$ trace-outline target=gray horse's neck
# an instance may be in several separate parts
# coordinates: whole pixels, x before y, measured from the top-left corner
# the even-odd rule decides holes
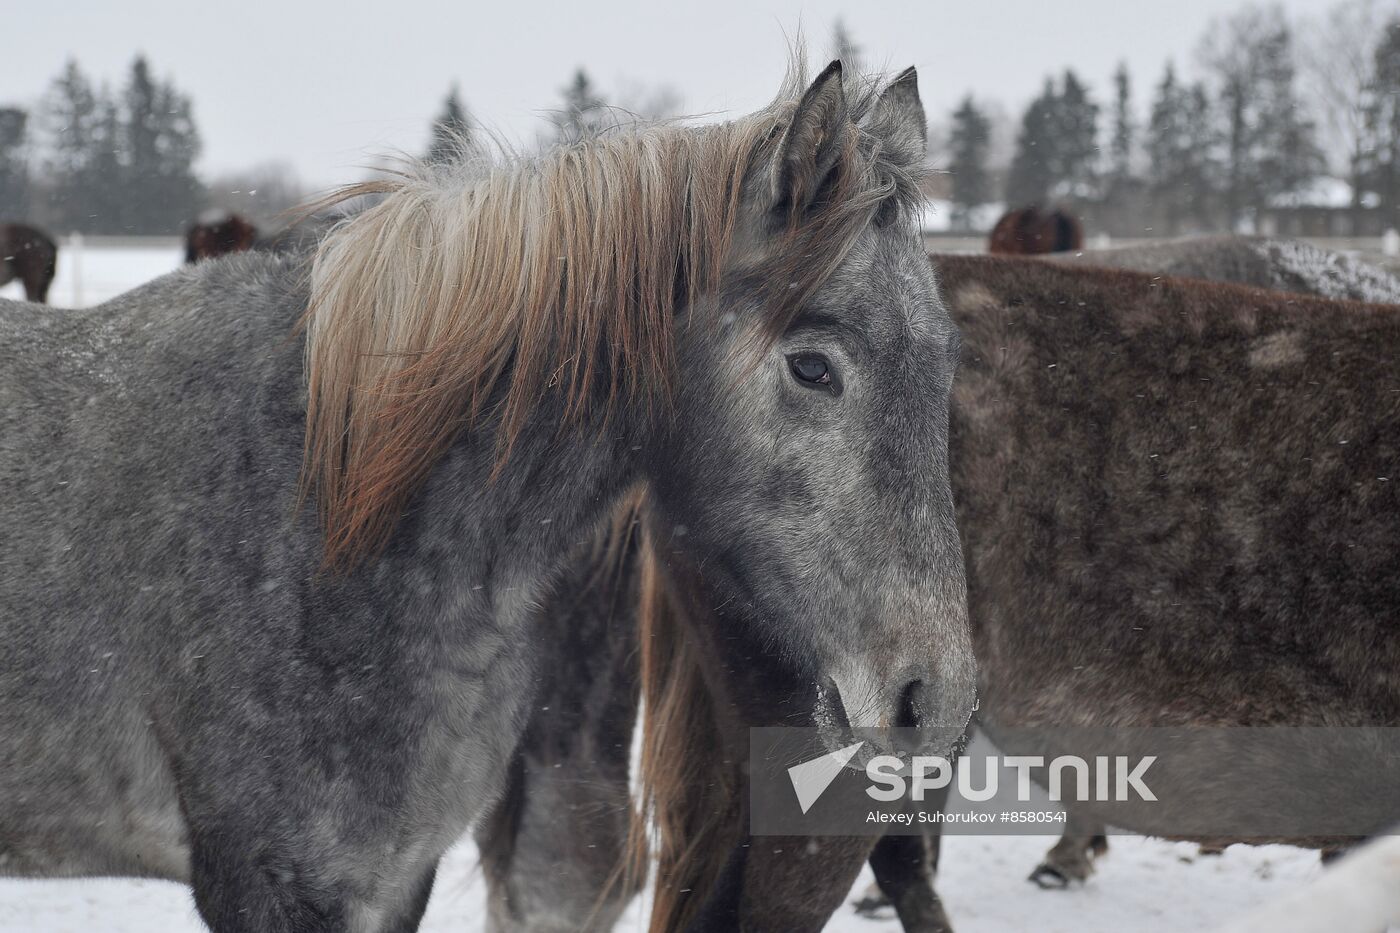
[[[529,616],[569,554],[592,541],[600,523],[607,518],[618,499],[635,480],[635,463],[645,435],[624,420],[559,429],[556,414],[548,402],[512,451],[498,477],[491,478],[497,464],[493,433],[488,427],[463,438],[436,468],[405,514],[386,552],[368,572],[382,576],[386,564],[398,573],[452,580],[458,591],[456,601],[478,606],[500,625]],[[454,625],[455,612],[449,612],[445,624]]]

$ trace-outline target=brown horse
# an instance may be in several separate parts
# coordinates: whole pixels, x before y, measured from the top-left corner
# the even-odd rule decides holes
[[[252,224],[240,216],[221,209],[214,209],[202,213],[186,232],[186,262],[191,264],[203,260],[252,249],[257,241],[257,230]]]
[[[1007,212],[995,225],[989,239],[989,252],[993,254],[1020,255],[1034,255],[1079,250],[1083,245],[1083,230],[1079,221],[1061,208],[1044,210],[1036,205]]]
[[[0,224],[0,287],[17,279],[23,284],[27,300],[41,303],[46,301],[48,292],[56,273],[57,246],[53,239],[33,226],[17,224]]]

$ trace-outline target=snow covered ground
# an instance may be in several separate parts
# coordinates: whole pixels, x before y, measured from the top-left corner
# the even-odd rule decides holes
[[[1066,891],[1042,891],[1024,879],[1055,839],[1048,836],[994,837],[953,836],[945,839],[938,888],[960,933],[995,933],[1033,929],[1047,933],[1145,933],[1209,929],[1318,875],[1317,854],[1283,847],[1233,847],[1220,856],[1197,857],[1195,846],[1129,837],[1113,837],[1110,852],[1088,884]],[[162,882],[125,880],[37,881],[0,880],[0,933],[142,933],[153,930],[181,933],[202,930],[186,887]],[[178,244],[170,243],[85,244],[79,256],[71,248],[60,253],[58,276],[49,299],[59,308],[95,304],[178,267],[183,257]],[[423,929],[432,933],[473,933],[484,928],[485,891],[473,845],[465,841],[445,859]],[[870,920],[858,917],[846,906],[828,927],[837,933],[894,933],[901,928],[893,918]],[[639,904],[618,928],[624,931],[645,929]],[[23,298],[17,282],[0,290],[0,297]],[[868,870],[850,894],[855,898],[870,882]]]
[[[56,277],[49,293],[49,304],[59,307],[83,307],[100,303],[179,267],[183,261],[183,247],[173,238],[143,238],[139,240],[87,241],[78,246],[66,238],[60,242]],[[23,300],[23,289],[17,281],[0,288],[0,297]]]
[[[1220,856],[1197,856],[1196,846],[1130,837],[1112,837],[1109,852],[1088,884],[1064,891],[1042,891],[1024,879],[1054,839],[1048,836],[998,837],[959,836],[945,839],[938,887],[958,933],[1156,933],[1209,930],[1318,876],[1317,854],[1279,846],[1230,848]],[[153,881],[94,880],[90,881],[0,881],[0,933],[194,933],[204,929],[196,917],[188,890],[179,885]],[[473,845],[464,842],[444,860],[423,928],[426,933],[475,933],[484,929],[485,890]],[[857,917],[847,905],[827,928],[835,933],[896,933],[901,929],[893,917],[875,920]],[[636,906],[617,928],[622,933],[645,930],[641,910]],[[868,869],[851,893],[854,898],[870,881]]]

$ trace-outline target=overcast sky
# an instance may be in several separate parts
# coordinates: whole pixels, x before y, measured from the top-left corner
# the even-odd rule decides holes
[[[574,0],[554,4],[515,0],[487,4],[444,0],[193,1],[187,0],[69,0],[27,3],[9,21],[0,71],[0,104],[33,105],[70,55],[93,77],[119,85],[134,53],[145,52],[159,75],[172,77],[192,98],[205,146],[201,169],[211,174],[284,159],[313,187],[351,180],[381,152],[424,149],[430,120],[454,81],[475,118],[517,140],[531,140],[575,67],[583,66],[606,94],[630,84],[670,85],[680,93],[686,112],[746,112],[772,96],[785,64],[786,35],[801,27],[815,49],[826,53],[832,22],[841,16],[870,63],[897,69],[915,63],[930,118],[943,119],[966,91],[1001,100],[1014,114],[1037,91],[1045,74],[1072,65],[1106,99],[1112,70],[1121,59],[1131,65],[1140,108],[1168,57],[1189,66],[1195,46],[1212,18],[1236,8],[1235,0],[907,0],[903,2],[770,2],[766,0],[702,0],[680,4]],[[1331,0],[1284,0],[1290,14],[1320,14]]]

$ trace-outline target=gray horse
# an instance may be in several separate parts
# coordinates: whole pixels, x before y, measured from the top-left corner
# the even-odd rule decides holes
[[[1392,690],[1389,700],[1353,686],[1327,686],[1333,675],[1322,663],[1293,671],[1297,681],[1312,690],[1293,695],[1267,690],[1268,685],[1242,681],[1240,671],[1259,666],[1261,658],[1239,646],[1221,651],[1215,667],[1205,671],[1198,663],[1165,673],[1152,670],[1153,659],[1114,643],[1114,626],[1089,624],[1091,619],[1126,618],[1123,607],[1104,608],[1096,603],[1086,604],[1082,590],[1056,576],[1055,566],[1038,564],[1024,543],[1045,532],[1025,527],[1035,502],[1093,500],[1103,481],[1103,471],[1071,468],[1070,460],[1109,446],[1103,439],[1091,447],[1080,445],[1079,434],[1097,423],[1123,433],[1146,430],[1163,419],[1155,410],[1148,422],[1139,420],[1135,408],[1087,419],[1040,385],[996,382],[986,374],[986,358],[1011,349],[1061,353],[1066,361],[1089,361],[1080,370],[1095,371],[1152,335],[1139,332],[1175,315],[1219,324],[1211,336],[1222,343],[1221,352],[1235,353],[1241,342],[1249,352],[1252,372],[1227,394],[1237,408],[1266,403],[1284,408],[1302,425],[1317,422],[1302,396],[1279,397],[1275,384],[1303,365],[1321,365],[1334,372],[1338,362],[1327,354],[1354,344],[1355,335],[1375,327],[1385,338],[1374,346],[1387,352],[1394,347],[1394,316],[1350,304],[1300,300],[1286,295],[1094,269],[1059,270],[1041,260],[1013,262],[951,257],[938,259],[952,288],[954,312],[965,330],[979,337],[974,349],[981,357],[972,373],[960,379],[954,414],[963,442],[953,453],[955,492],[959,492],[960,524],[968,553],[979,555],[980,575],[997,574],[998,586],[984,580],[973,608],[974,631],[983,649],[984,712],[1017,724],[1033,713],[1062,717],[1061,722],[1112,715],[1134,696],[1137,709],[1181,707],[1185,696],[1193,697],[1189,715],[1208,722],[1246,706],[1271,722],[1308,723],[1321,718],[1355,723],[1400,721],[1400,704]],[[687,708],[703,710],[676,735],[702,737],[684,744],[692,753],[686,790],[700,802],[682,801],[681,810],[706,808],[725,815],[728,833],[713,834],[742,854],[742,861],[727,873],[712,862],[726,852],[707,852],[689,864],[664,864],[656,898],[663,912],[652,916],[654,930],[672,929],[678,916],[693,929],[753,928],[819,929],[841,901],[867,854],[882,885],[895,902],[908,930],[941,931],[949,925],[931,885],[937,858],[937,837],[888,836],[871,850],[874,839],[771,840],[743,839],[741,806],[728,809],[722,797],[743,801],[743,771],[726,764],[726,743],[742,742],[743,726],[792,717],[788,684],[776,679],[755,686],[742,646],[735,651],[728,636],[696,662],[702,674],[687,684],[685,672],[673,669],[660,690],[648,687],[648,705],[663,706],[680,694]],[[1200,246],[1186,242],[1108,253],[1112,265],[1136,264],[1151,272],[1161,266],[1208,275],[1233,274],[1303,292],[1336,294],[1342,280],[1358,284],[1346,297],[1367,296],[1400,303],[1400,280],[1301,243],[1218,237]],[[553,889],[552,908],[569,903],[577,916],[586,916],[600,889],[609,891],[609,917],[629,892],[607,886],[622,851],[619,830],[609,835],[605,821],[593,822],[586,846],[573,845],[576,827],[561,837],[557,829],[541,830],[541,822],[520,821],[507,844],[499,836],[483,839],[483,855],[524,874],[542,864],[553,864],[550,877],[566,879]],[[562,812],[585,786],[590,799],[600,799],[619,762],[610,760],[605,746],[572,736],[570,744],[530,742],[534,771],[546,775],[563,763],[568,772],[588,774],[592,780],[578,787],[551,785],[535,801],[523,786],[513,791],[517,812]],[[1149,518],[1133,512],[1133,490],[1120,488],[1110,505],[1100,504],[1083,512],[1121,539],[1115,553],[1118,564],[1136,556],[1136,562],[1099,568],[1094,578],[1106,580],[1096,599],[1108,602],[1120,595],[1150,591],[1154,564],[1141,558],[1151,539],[1142,535]],[[1314,516],[1312,527],[1318,530],[1370,527],[1378,533],[1393,533],[1394,503],[1381,482],[1376,514],[1343,510],[1349,476],[1365,481],[1373,464],[1358,461],[1287,492],[1296,508]],[[1198,457],[1208,465],[1231,455],[1251,465],[1249,484],[1226,470],[1206,475],[1204,488],[1215,490],[1216,501],[1224,502],[1262,481],[1253,475],[1286,464],[1294,451],[1288,444],[1307,444],[1307,438],[1298,433],[1272,445],[1257,445],[1245,436],[1214,438]],[[707,614],[712,604],[700,587],[686,583],[684,541],[666,553],[671,600],[643,607],[641,643],[644,651],[676,626],[676,616]],[[1271,562],[1286,555],[1280,548],[1263,549],[1244,560],[1230,552],[1228,536],[1204,528],[1201,554],[1214,554],[1222,566],[1234,567],[1238,575],[1224,580],[1199,574],[1182,576],[1200,587],[1195,597],[1208,593],[1228,598],[1281,571]],[[1372,621],[1386,618],[1396,599],[1392,575],[1376,574],[1362,580],[1338,571],[1312,581],[1313,598],[1337,610],[1316,617],[1335,619],[1344,603],[1362,594],[1370,601]],[[985,398],[1015,398],[1017,405],[1006,408],[1008,420],[1018,410],[1034,413],[1056,432],[1070,431],[1067,443],[1026,436],[1021,456],[1006,459],[998,445],[1011,432],[980,426]],[[1094,815],[1075,807],[1065,836],[1038,874],[1061,870],[1068,877],[1082,877],[1102,843]],[[1351,627],[1325,624],[1308,629],[1318,652],[1366,659],[1377,648],[1361,614]],[[996,322],[1050,320],[1054,314],[1078,328],[1122,320],[1127,330],[1109,329],[1082,344],[1048,326],[1015,345]],[[623,580],[600,603],[595,589],[576,604],[556,606],[557,624],[568,631],[602,606],[634,598]],[[614,647],[581,664],[574,655],[571,663],[590,671],[589,678],[614,683],[624,679],[636,663],[627,652]],[[575,687],[572,695],[588,722],[582,727],[602,736],[617,731],[616,707],[606,714]],[[1381,385],[1387,373],[1384,353],[1376,360],[1348,358],[1347,385]],[[1308,326],[1310,356],[1290,352],[1286,342],[1266,335],[1286,322]],[[1163,375],[1164,368],[1139,357],[1134,369],[1123,374],[1123,383],[1136,386],[1122,397],[1135,400],[1142,386]],[[1395,422],[1394,396],[1378,395],[1365,417],[1382,424]],[[1064,402],[1113,393],[1112,375],[1105,373],[1105,389],[1086,379]],[[517,904],[514,929],[545,930],[553,927]],[[1374,661],[1347,674],[1355,684],[1388,668],[1385,662]],[[1080,669],[1084,658],[1099,658],[1111,655],[1096,681]],[[1278,621],[1266,616],[1253,624],[1302,630],[1296,617]],[[1028,474],[1025,483],[1008,484],[1004,471],[1017,464]],[[698,632],[732,631],[732,623],[720,629],[685,619],[687,630]],[[676,900],[706,899],[703,910],[678,910]],[[1070,295],[1086,309],[1071,319],[1063,309]],[[1304,556],[1313,541],[1293,540],[1292,551]],[[1321,539],[1318,554],[1299,557],[1300,562],[1319,561],[1328,544]],[[1281,667],[1295,660],[1265,655],[1263,663]],[[1179,631],[1191,621],[1178,618],[1168,630]],[[1192,354],[1205,353],[1198,338],[1192,338]],[[505,897],[505,883],[493,887],[493,897]],[[1231,409],[1228,404],[1212,410],[1223,419]],[[1185,513],[1195,513],[1194,498],[1182,504]],[[710,786],[722,786],[723,793],[704,796]],[[1038,600],[1031,609],[1017,602],[1022,599]],[[1047,611],[1062,602],[1074,609]],[[1264,512],[1254,508],[1260,522],[1269,521]],[[1008,510],[1007,502],[1021,502],[1019,510]],[[1067,548],[1062,544],[1051,550],[1062,554]],[[1046,674],[1046,664],[1060,665]],[[624,783],[614,791],[620,799]],[[1197,620],[1208,626],[1209,615]],[[1395,650],[1391,639],[1384,650]]]
[[[1135,270],[1165,275],[1219,281],[1333,299],[1391,303],[1400,302],[1400,277],[1346,254],[1328,250],[1300,240],[1222,235],[1187,238],[1151,244],[1044,257],[1067,264]]]
[[[578,541],[589,539],[637,482],[649,485],[656,518],[685,540],[797,678],[821,686],[835,734],[864,716],[917,727],[946,682],[971,680],[962,565],[948,481],[946,430],[956,337],[910,220],[925,152],[924,119],[911,69],[878,92],[830,65],[809,87],[794,79],[771,108],[722,126],[636,128],[496,168],[425,169],[344,192],[381,198],[328,233],[309,268],[290,257],[244,254],[177,272],[94,309],[60,314],[9,302],[0,314],[0,870],[25,876],[138,875],[189,881],[201,916],[215,931],[414,930],[443,850],[498,798],[537,691],[538,604]]]

